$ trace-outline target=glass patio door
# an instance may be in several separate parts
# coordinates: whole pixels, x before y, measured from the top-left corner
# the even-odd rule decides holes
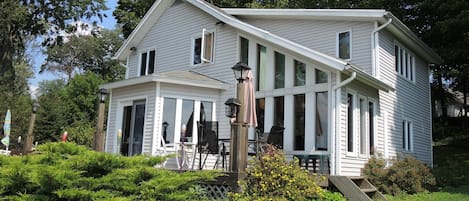
[[[123,116],[123,128],[121,149],[120,151],[122,155],[129,156],[137,155],[142,153],[143,137],[144,130],[145,110],[145,101],[135,101],[132,106],[128,106],[124,107]]]

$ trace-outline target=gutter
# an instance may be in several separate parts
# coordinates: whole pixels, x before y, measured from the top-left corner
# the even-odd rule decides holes
[[[379,59],[379,55],[377,50],[379,42],[379,39],[377,33],[393,22],[392,18],[388,18],[388,21],[380,26],[374,29],[371,34],[372,41],[372,72],[373,76],[378,77],[379,73],[378,68]],[[388,12],[385,12],[384,16],[386,17],[388,14]]]
[[[342,87],[348,84],[353,81],[356,77],[356,72],[352,72],[352,75],[348,78],[345,80],[341,82],[337,85],[333,87],[333,90],[337,90],[337,89]]]
[[[335,125],[334,131],[334,135],[331,136],[331,144],[334,144],[333,154],[331,154],[333,158],[332,157],[333,164],[331,165],[333,169],[333,171],[331,171],[331,175],[339,175],[340,173],[340,160],[341,156],[340,149],[340,140],[338,140],[341,131],[340,130],[339,116],[340,110],[339,105],[341,98],[341,94],[340,89],[344,86],[355,80],[357,76],[357,72],[352,72],[351,76],[345,80],[341,82],[339,81],[341,76],[340,75],[341,72],[337,71],[337,82],[338,84],[331,89],[335,92],[336,97],[333,101],[333,109],[335,110],[333,113],[334,116],[333,119],[334,120],[333,125]]]

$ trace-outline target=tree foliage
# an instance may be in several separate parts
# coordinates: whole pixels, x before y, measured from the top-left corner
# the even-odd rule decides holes
[[[66,130],[69,135],[69,140],[81,145],[91,146],[92,136],[95,130],[98,98],[97,93],[100,84],[106,82],[97,75],[91,72],[88,72],[81,75],[76,75],[66,84],[64,80],[45,81],[41,83],[39,91],[42,95],[38,98],[41,106],[37,114],[36,128],[35,129],[36,140],[41,143],[60,140],[60,136]]]
[[[47,56],[46,61],[41,67],[41,72],[47,71],[65,73],[69,81],[76,72],[80,73],[89,71],[101,76],[102,79],[113,81],[114,80],[119,80],[124,78],[124,69],[116,60],[112,60],[112,57],[121,45],[123,40],[120,36],[120,30],[109,30],[103,29],[99,30],[94,30],[92,35],[70,35],[65,43],[48,48],[46,51]]]
[[[16,59],[24,53],[26,42],[38,36],[45,36],[44,44],[51,45],[51,42],[61,42],[61,38],[59,32],[64,30],[68,31],[72,31],[77,28],[66,22],[77,21],[83,18],[89,19],[95,16],[102,17],[101,11],[106,8],[103,0],[77,1],[72,1],[56,0],[52,1],[34,0],[5,0],[0,2],[1,9],[0,14],[0,40],[1,44],[0,49],[0,60],[2,64],[0,71],[0,86],[5,86],[8,90],[12,84],[10,81],[14,79],[16,72],[14,68],[14,63]]]
[[[52,201],[69,200],[83,201],[96,200],[182,200],[207,200],[205,191],[196,191],[199,182],[211,180],[220,174],[210,171],[187,172],[183,173],[155,168],[154,166],[163,162],[163,157],[151,157],[145,156],[125,157],[99,152],[94,152],[84,147],[69,143],[48,143],[38,147],[37,154],[26,156],[0,156],[0,176],[2,180],[0,184],[0,196],[5,200],[48,200]]]

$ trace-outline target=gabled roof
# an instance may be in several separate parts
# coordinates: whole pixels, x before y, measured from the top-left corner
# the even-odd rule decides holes
[[[330,56],[303,46],[259,28],[243,22],[232,16],[226,13],[222,10],[202,0],[186,0],[185,2],[189,3],[198,8],[211,15],[215,18],[225,23],[226,24],[260,38],[268,42],[279,46],[320,63],[338,70],[343,70],[347,64],[347,62]],[[129,53],[130,55],[130,48],[136,46],[150,30],[153,24],[157,22],[163,11],[171,5],[175,0],[158,0],[152,7],[132,33],[117,52],[115,58],[119,60],[124,60]]]
[[[171,71],[157,74],[154,74],[132,78],[106,84],[100,85],[100,88],[111,89],[136,85],[148,83],[153,82],[157,82],[173,84],[205,88],[215,89],[222,90],[228,88],[227,84],[223,82],[192,71]]]
[[[299,44],[244,22],[229,14],[233,14],[239,15],[243,14],[247,15],[254,11],[258,11],[262,14],[268,15],[269,13],[273,15],[279,15],[273,13],[280,12],[284,16],[296,16],[300,15],[295,11],[301,11],[298,13],[310,13],[309,17],[319,16],[324,17],[331,17],[347,19],[354,18],[358,20],[383,19],[384,10],[370,10],[358,12],[362,10],[336,10],[332,12],[327,12],[323,10],[314,12],[308,9],[293,10],[289,9],[221,9],[210,4],[202,0],[184,0],[189,3],[228,25],[245,32],[251,35],[262,39],[267,42],[280,47],[316,62],[320,63],[328,67],[341,71],[350,71],[350,64],[343,60],[332,57]],[[175,0],[157,0],[121,47],[116,54],[115,59],[121,60],[125,60],[131,51],[131,47],[137,46],[166,9],[172,5]],[[374,85],[379,89],[387,91],[394,88],[381,81],[367,74],[353,68],[352,71],[359,72],[359,78],[366,81],[366,83]],[[149,81],[157,81],[155,76],[146,76],[142,78],[133,78],[143,80],[129,81],[123,80],[115,85],[109,84],[109,88],[115,88],[119,86],[124,86],[126,82],[139,83]]]
[[[401,21],[391,13],[385,10],[379,9],[261,9],[239,8],[224,8],[223,11],[230,15],[246,18],[267,19],[303,19],[326,20],[355,21],[377,21],[383,24],[390,20],[391,20],[391,24],[386,28],[404,43],[428,61],[432,63],[442,63],[441,57],[436,53],[425,43],[417,36]]]

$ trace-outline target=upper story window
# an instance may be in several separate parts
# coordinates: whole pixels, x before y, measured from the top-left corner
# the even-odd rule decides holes
[[[396,44],[395,47],[395,69],[398,74],[402,76],[411,81],[414,81],[415,64],[415,60],[413,54],[408,50]]]
[[[282,88],[286,87],[285,86],[285,55],[281,54],[282,53],[275,52],[275,79],[274,77],[275,83],[275,89]]]
[[[245,63],[243,64],[248,64],[249,56],[249,40],[245,38],[241,37],[240,38],[240,62]]]
[[[351,32],[349,31],[345,32],[342,32],[338,33],[338,35],[337,40],[338,38],[337,45],[337,56],[342,59],[348,60],[351,59]]]
[[[205,29],[203,29],[202,34],[202,36],[195,38],[194,37],[193,46],[193,55],[192,64],[195,65],[203,63],[212,63],[213,61],[214,37],[214,32],[208,31]]]
[[[303,86],[305,85],[306,77],[306,64],[296,60],[294,60],[294,86]]]
[[[141,54],[140,73],[141,76],[146,75],[153,74],[155,69],[156,59],[156,54],[155,50],[149,50],[151,51],[144,52]]]

